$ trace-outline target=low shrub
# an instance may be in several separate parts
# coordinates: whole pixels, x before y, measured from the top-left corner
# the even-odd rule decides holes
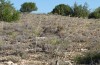
[[[11,61],[15,63],[19,62],[21,58],[20,57],[12,56],[8,56],[6,57],[8,61]]]
[[[81,64],[94,64],[99,63],[100,59],[100,52],[94,51],[96,52],[87,52],[85,55],[81,56],[76,56],[74,60],[75,60],[76,63]]]
[[[16,49],[14,55],[17,56],[21,57],[22,59],[26,59],[27,57],[27,52],[26,52],[23,50],[18,49],[17,51]]]

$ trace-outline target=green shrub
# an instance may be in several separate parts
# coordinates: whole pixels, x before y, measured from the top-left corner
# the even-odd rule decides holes
[[[87,53],[83,56],[78,56],[74,59],[76,63],[81,64],[94,64],[99,63],[100,59],[100,53],[96,51],[97,52],[89,52]]]
[[[30,12],[38,10],[37,9],[36,4],[32,2],[26,2],[22,4],[20,10],[22,12]]]
[[[62,4],[60,4],[56,6],[55,7],[51,13],[61,15],[68,16],[66,15],[71,15],[72,11],[71,7],[68,5]]]
[[[93,18],[98,19],[100,18],[100,8],[99,6],[96,10],[95,8],[95,11],[91,13],[90,12],[89,18]]]
[[[1,21],[5,21],[9,22],[18,20],[19,18],[19,12],[15,10],[15,9],[9,1],[2,0],[4,1],[0,1],[1,2],[0,5],[0,19]]]
[[[84,5],[85,6],[79,5],[78,6],[75,2],[73,10],[73,16],[76,17],[84,17],[82,18],[88,17],[89,13],[88,7],[86,2]]]

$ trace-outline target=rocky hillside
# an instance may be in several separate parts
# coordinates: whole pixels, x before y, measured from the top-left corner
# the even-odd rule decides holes
[[[59,65],[74,65],[74,63],[73,58],[77,56],[78,55],[83,55],[85,52],[98,50],[99,52],[100,46],[100,19],[86,19],[69,17],[56,15],[35,14],[34,14],[21,14],[21,17],[19,21],[10,23],[0,21],[0,65],[3,65],[8,64],[11,62],[15,65]]]

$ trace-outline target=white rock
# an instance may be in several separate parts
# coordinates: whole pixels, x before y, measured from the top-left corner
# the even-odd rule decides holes
[[[46,37],[36,37],[36,39],[46,39]]]
[[[81,49],[82,52],[86,52],[88,50],[86,49]]]
[[[5,62],[5,64],[10,65],[17,65],[17,63],[13,63],[12,61],[7,61],[9,62]]]
[[[64,61],[70,65],[72,65],[71,61]]]
[[[12,65],[14,63],[11,61],[6,62],[7,65]]]

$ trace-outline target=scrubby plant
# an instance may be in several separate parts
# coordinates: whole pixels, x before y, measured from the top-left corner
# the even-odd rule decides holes
[[[75,3],[73,9],[73,16],[76,17],[84,17],[82,18],[88,17],[89,13],[89,10],[86,2],[83,7],[82,5],[77,5],[77,3]]]
[[[93,18],[97,19],[100,18],[100,8],[99,6],[96,10],[95,8],[95,11],[91,13],[90,12],[89,18]]]
[[[68,16],[66,15],[71,15],[72,11],[71,7],[68,5],[62,4],[60,4],[56,6],[55,7],[51,13],[61,15]]]
[[[16,49],[14,55],[18,56],[24,59],[27,58],[27,54],[24,50],[20,49],[17,50]]]
[[[76,56],[74,60],[75,60],[76,63],[81,64],[94,64],[99,63],[100,59],[100,52],[98,51],[94,51],[96,52],[88,52],[84,55],[82,56]]]
[[[53,39],[49,39],[48,42],[49,43],[55,45],[62,43],[61,42],[61,40],[57,38],[51,38]]]
[[[11,1],[1,0],[0,0],[1,4],[0,2],[0,19],[1,21],[5,21],[9,22],[18,20],[19,18],[19,12],[15,10],[15,9],[11,3],[9,2]]]
[[[11,61],[15,63],[19,62],[21,58],[16,56],[12,56],[14,55],[10,56],[7,56],[6,59],[3,60],[6,60]]]
[[[37,7],[35,3],[31,2],[26,2],[22,4],[20,10],[22,12],[29,12],[29,13],[33,11],[36,11],[37,9]]]

